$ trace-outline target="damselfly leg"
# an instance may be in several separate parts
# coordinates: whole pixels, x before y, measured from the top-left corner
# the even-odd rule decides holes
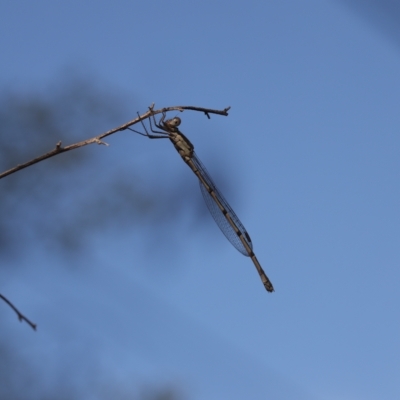
[[[142,125],[145,132],[145,133],[136,130],[130,127],[128,127],[128,129],[143,136],[145,136],[151,139],[165,138],[169,138],[168,131],[166,130],[161,127],[159,128],[164,130],[162,131],[157,131],[153,130],[151,123],[151,117],[153,117],[155,122],[154,114],[149,117],[151,132],[159,134],[157,135],[153,135],[148,132],[146,127],[141,118],[140,121]],[[140,119],[140,116],[138,112],[138,116]],[[156,126],[158,127],[157,123]],[[162,117],[165,118],[165,116]]]

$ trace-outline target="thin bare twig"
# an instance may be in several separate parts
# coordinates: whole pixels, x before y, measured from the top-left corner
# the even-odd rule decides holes
[[[17,314],[19,321],[26,321],[32,328],[32,329],[36,331],[37,325],[32,322],[19,311],[6,297],[1,294],[0,293],[0,298],[4,300],[15,312]]]
[[[191,106],[180,106],[166,107],[158,110],[154,110],[154,102],[147,112],[128,122],[116,128],[112,129],[97,136],[77,143],[62,147],[61,140],[57,143],[54,149],[49,152],[31,160],[23,164],[20,164],[0,174],[0,179],[27,167],[49,158],[67,151],[73,150],[84,146],[96,143],[98,144],[109,145],[101,140],[101,139],[117,132],[122,131],[133,125],[150,117],[150,116],[171,111],[178,111],[182,112],[185,110],[189,110],[203,112],[210,119],[210,114],[214,114],[228,116],[229,107],[222,110],[217,110]]]

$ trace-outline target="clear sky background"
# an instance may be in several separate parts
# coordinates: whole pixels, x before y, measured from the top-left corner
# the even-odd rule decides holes
[[[59,83],[71,75],[95,83],[96,87],[124,100],[119,120],[80,125],[80,139],[92,137],[134,118],[154,101],[159,106],[190,105],[221,109],[232,106],[228,117],[214,116],[209,120],[199,113],[184,112],[181,129],[196,146],[196,151],[250,233],[257,256],[277,291],[271,295],[265,291],[251,261],[233,248],[206,213],[196,179],[168,141],[154,141],[123,131],[106,140],[110,145],[79,149],[81,159],[96,154],[81,170],[81,181],[62,186],[61,214],[68,217],[81,192],[97,190],[111,170],[147,190],[162,188],[164,195],[153,198],[171,220],[166,224],[160,215],[152,224],[141,224],[141,218],[116,219],[110,227],[93,229],[82,250],[70,257],[44,244],[39,231],[32,230],[30,241],[17,240],[19,257],[2,258],[0,291],[39,325],[37,333],[21,323],[4,303],[0,307],[2,353],[3,383],[20,390],[19,399],[54,398],[54,390],[63,399],[124,399],[141,397],[143,391],[170,390],[173,398],[196,400],[243,399],[379,400],[400,398],[400,328],[399,307],[400,221],[399,200],[400,54],[399,27],[400,10],[390,2],[358,1],[203,1],[78,1],[2,1],[0,15],[1,91],[21,96],[41,92],[56,96]],[[22,175],[48,199],[53,195],[41,180],[40,169],[30,168],[0,181],[0,193],[12,193],[12,180]],[[16,215],[30,203],[29,190],[13,205]],[[10,142],[33,138],[28,127]],[[63,144],[73,143],[77,137],[63,130]],[[59,182],[64,182],[70,170],[58,168]],[[42,149],[50,150],[58,139],[56,134]],[[28,229],[32,214],[26,213],[22,229]],[[45,209],[46,219],[54,219],[53,209]],[[54,168],[48,159],[41,168]]]

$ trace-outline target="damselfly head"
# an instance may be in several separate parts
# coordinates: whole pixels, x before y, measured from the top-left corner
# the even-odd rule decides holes
[[[173,128],[179,126],[181,123],[181,119],[179,117],[175,117],[171,119],[170,119],[166,121],[165,120],[165,125],[167,125]]]

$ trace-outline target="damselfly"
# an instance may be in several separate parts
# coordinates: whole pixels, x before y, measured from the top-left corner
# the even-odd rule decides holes
[[[199,159],[194,151],[194,146],[189,140],[177,127],[181,124],[181,120],[178,116],[165,121],[166,114],[164,112],[158,123],[153,115],[149,117],[151,133],[150,134],[141,120],[145,133],[140,132],[131,128],[127,128],[151,139],[162,139],[169,138],[184,161],[188,165],[198,178],[202,194],[208,208],[215,221],[221,230],[234,247],[244,255],[251,258],[267,291],[272,292],[274,291],[273,285],[266,275],[254,253],[251,239],[248,233],[233,210],[217,188],[206,169]],[[158,131],[153,128],[153,124],[160,130]]]

